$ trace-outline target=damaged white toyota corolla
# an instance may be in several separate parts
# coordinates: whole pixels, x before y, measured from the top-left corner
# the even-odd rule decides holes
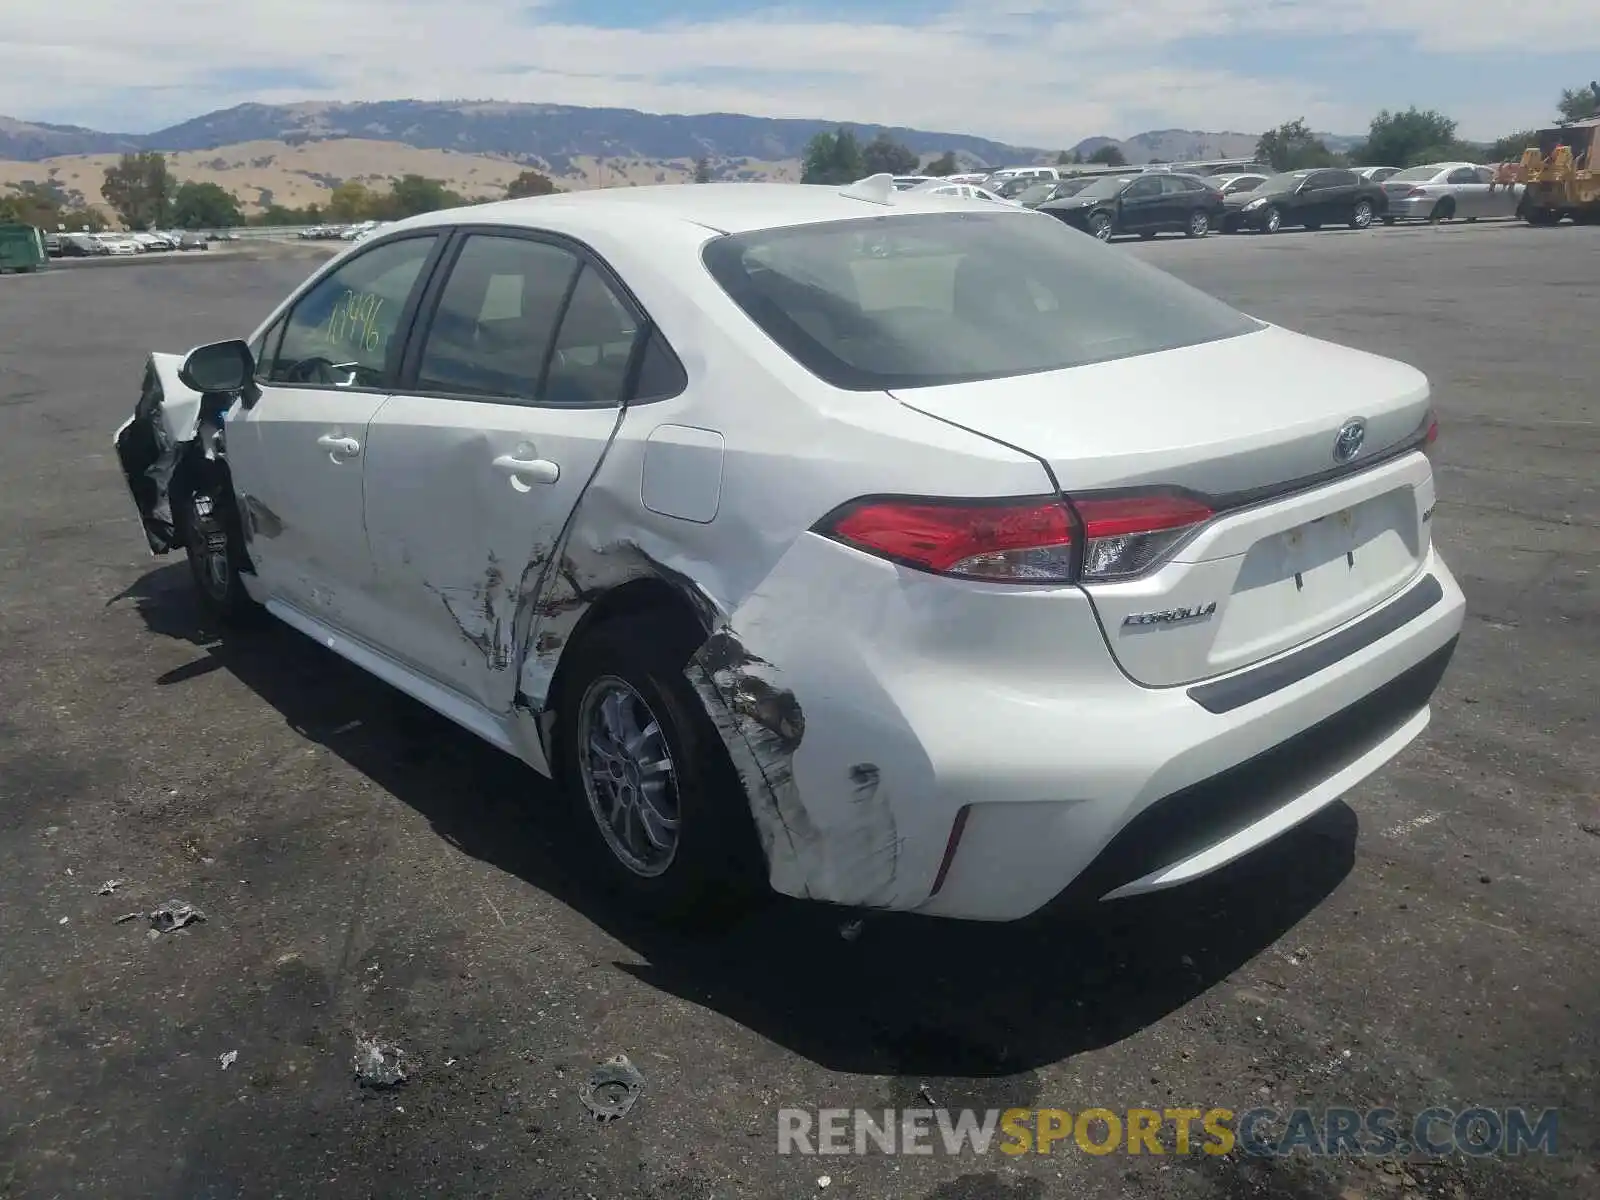
[[[846,904],[996,921],[1022,917],[1058,898],[1124,896],[1188,882],[1278,836],[1370,775],[1419,734],[1462,623],[1463,596],[1432,545],[1434,425],[1426,379],[1410,367],[1262,324],[1047,217],[867,183],[848,188],[742,184],[620,189],[491,204],[404,220],[343,253],[286,300],[250,339],[151,357],[136,411],[115,442],[153,551],[187,550],[201,597],[225,618],[263,609],[567,786],[609,874],[650,910],[677,912],[763,876],[777,892]]]

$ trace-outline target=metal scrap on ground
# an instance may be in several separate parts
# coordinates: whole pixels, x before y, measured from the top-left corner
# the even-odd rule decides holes
[[[205,921],[204,914],[190,904],[181,900],[173,899],[150,913],[149,918],[153,933],[158,934],[172,932],[191,924]]]
[[[357,1077],[363,1086],[379,1088],[393,1087],[405,1082],[409,1076],[407,1055],[400,1048],[374,1039],[357,1036],[357,1051],[352,1063]]]
[[[579,1097],[591,1114],[601,1122],[616,1120],[627,1114],[641,1094],[644,1081],[640,1072],[624,1054],[619,1054],[596,1067],[579,1088]]]

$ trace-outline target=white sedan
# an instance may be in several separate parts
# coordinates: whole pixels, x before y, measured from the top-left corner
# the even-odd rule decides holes
[[[960,183],[937,179],[933,179],[909,189],[916,194],[978,200],[1015,207],[1023,207],[1018,201],[1005,198],[988,188],[970,183]]]
[[[680,915],[756,888],[843,904],[994,921],[1024,917],[1060,897],[1112,898],[1184,884],[1276,838],[1374,773],[1420,733],[1463,620],[1463,596],[1430,540],[1435,502],[1429,384],[1414,368],[1261,323],[1044,215],[892,189],[750,184],[592,190],[430,214],[394,224],[326,264],[244,339],[150,357],[139,402],[115,443],[152,551],[186,551],[202,602],[227,620],[267,612],[562,783],[590,829],[597,868],[651,913]],[[1239,377],[1284,379],[1287,389],[1236,387]]]
[[[1513,218],[1516,214],[1522,191],[1521,185],[1497,185],[1493,168],[1462,162],[1445,162],[1407,168],[1388,177],[1381,185],[1388,199],[1388,210],[1383,219],[1385,224],[1392,224],[1397,220],[1417,219],[1435,222],[1456,219],[1475,221],[1481,218]]]

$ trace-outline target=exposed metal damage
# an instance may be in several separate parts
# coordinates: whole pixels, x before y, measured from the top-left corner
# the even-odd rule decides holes
[[[718,598],[729,592],[749,592],[752,584],[734,585],[647,529],[626,540],[599,536],[613,498],[596,487],[587,494],[553,562],[528,564],[539,580],[532,597],[520,595],[513,643],[526,651],[519,669],[520,707],[547,711],[550,687],[563,654],[590,608],[616,589],[646,579],[666,586],[691,610],[705,639],[684,672],[723,742],[747,796],[773,888],[785,894],[867,906],[886,904],[894,896],[901,843],[883,770],[872,762],[831,761],[828,740],[807,750],[807,716],[793,679],[775,664],[784,658],[774,649],[762,654],[751,648],[739,614]],[[553,713],[544,711],[543,724],[548,733]]]
[[[134,415],[118,429],[114,443],[118,458],[133,496],[151,552],[161,556],[182,545],[182,536],[172,509],[173,485],[200,430],[203,398],[176,379],[182,356],[154,353],[148,359]],[[205,452],[214,455],[218,433],[215,427],[205,441]]]
[[[495,672],[509,669],[513,659],[508,616],[511,608],[505,586],[505,576],[492,552],[483,578],[471,589],[446,588],[425,584],[438,597],[463,637],[484,656],[486,666]]]

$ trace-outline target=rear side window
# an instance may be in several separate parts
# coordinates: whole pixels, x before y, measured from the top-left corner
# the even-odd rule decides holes
[[[632,313],[593,266],[585,265],[576,283],[555,340],[543,401],[550,404],[573,406],[600,406],[621,404],[639,328]]]
[[[707,243],[703,257],[709,272],[742,310],[776,343],[814,374],[836,387],[857,390],[908,388],[1014,376],[1136,356],[1237,336],[1262,328],[1260,323],[1126,254],[1112,250],[1056,220],[1026,212],[975,212],[886,216],[724,236]]]

